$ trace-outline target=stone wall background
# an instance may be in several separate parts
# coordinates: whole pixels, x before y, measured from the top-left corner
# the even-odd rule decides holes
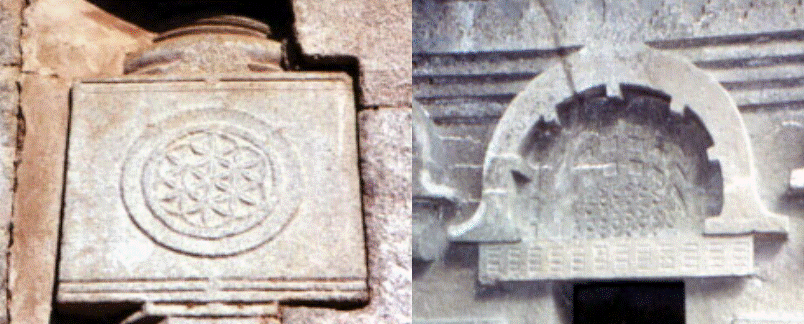
[[[0,49],[0,124],[2,128],[0,132],[0,247],[0,255],[4,259],[0,263],[0,275],[3,279],[0,283],[0,302],[7,305],[9,294],[9,288],[7,277],[9,266],[8,259],[12,228],[11,224],[13,191],[15,186],[15,174],[18,127],[19,98],[19,86],[17,81],[20,73],[20,66],[21,62],[19,41],[20,37],[22,0],[2,0],[0,4]],[[7,307],[5,311],[0,312],[0,323],[8,323],[9,319]],[[24,132],[24,128],[19,130]]]
[[[1,0],[0,12],[0,124],[4,126],[0,132],[0,245],[8,260],[0,263],[3,280],[0,286],[0,296],[7,306],[7,312],[0,312],[0,323],[49,323],[53,313],[53,290],[56,271],[67,126],[69,115],[69,89],[76,80],[121,75],[124,56],[148,45],[154,34],[107,12],[85,0]],[[411,322],[410,289],[410,109],[411,105],[410,50],[411,7],[409,1],[328,1],[294,0],[295,25],[302,54],[311,57],[350,57],[357,60],[362,100],[359,104],[359,142],[371,292],[369,305],[347,310],[333,310],[311,307],[286,307],[282,315],[291,323],[407,323]]]
[[[494,128],[508,103],[528,82],[547,67],[560,62],[562,56],[583,47],[612,52],[625,47],[643,44],[686,58],[708,72],[726,88],[740,109],[750,136],[760,180],[759,187],[761,198],[771,211],[789,216],[791,229],[787,239],[760,237],[755,242],[757,275],[744,279],[685,279],[687,323],[729,323],[740,318],[762,318],[804,321],[804,285],[804,201],[788,194],[789,170],[804,166],[804,89],[800,81],[804,75],[804,8],[801,1],[705,0],[697,1],[651,0],[605,1],[513,0],[465,1],[413,0],[413,89],[414,100],[429,113],[449,155],[456,159],[448,168],[466,202],[459,206],[458,221],[471,216],[480,199],[483,158]],[[560,283],[514,283],[488,288],[477,285],[477,245],[451,244],[443,258],[429,265],[414,266],[413,308],[416,319],[454,318],[508,319],[507,323],[571,323],[571,296]]]

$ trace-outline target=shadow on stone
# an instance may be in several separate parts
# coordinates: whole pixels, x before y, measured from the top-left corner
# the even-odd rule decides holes
[[[104,0],[89,0],[89,2],[118,17],[142,28],[155,33],[162,33],[190,22],[189,20],[218,15],[235,15],[248,17],[268,23],[276,37],[282,39],[291,37],[293,33],[292,26],[294,16],[290,1],[272,1],[270,6],[263,2],[245,1],[241,0],[229,1],[200,0],[196,1],[172,0],[153,2]]]
[[[117,324],[123,322],[141,309],[141,305],[134,303],[108,303],[94,304],[72,303],[59,304],[54,310],[51,324],[71,324],[75,323],[98,324]],[[156,324],[164,319],[160,317],[145,317],[132,322],[125,322],[132,324]]]
[[[761,262],[768,262],[772,261],[774,257],[778,254],[785,242],[784,236],[778,235],[763,235],[755,237],[754,246],[755,260]]]
[[[489,301],[497,299],[516,300],[531,300],[544,297],[550,292],[549,289],[550,284],[548,282],[530,281],[524,281],[522,282],[502,282],[492,286],[484,286],[477,283],[475,298],[482,301]]]
[[[685,319],[684,300],[684,282],[604,282],[602,283],[592,283],[576,284],[573,289],[573,323],[621,323],[626,324],[649,323],[684,323]]]
[[[471,268],[473,269],[477,267],[478,253],[478,246],[474,244],[469,244],[451,243],[448,247],[446,252],[443,258],[444,258],[445,268],[450,269]]]
[[[414,280],[418,278],[425,273],[430,267],[432,263],[432,262],[418,260],[414,259],[412,262],[412,277]]]
[[[730,294],[735,295],[740,293],[745,288],[745,278],[739,277],[724,277],[716,278],[711,278],[690,279],[695,281],[695,289],[705,296],[726,295]]]

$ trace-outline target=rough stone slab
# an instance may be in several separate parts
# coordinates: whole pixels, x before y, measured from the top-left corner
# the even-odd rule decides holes
[[[14,196],[14,226],[9,275],[10,300],[9,313],[13,323],[50,323],[59,229],[67,125],[69,106],[69,87],[75,78],[120,74],[125,52],[148,43],[151,34],[113,16],[82,0],[39,0],[30,2],[24,11],[25,26],[20,40],[23,59],[23,74],[21,78],[21,108],[26,127],[23,147],[18,158],[20,162],[17,168],[17,191]]]
[[[366,299],[365,247],[360,207],[354,110],[350,79],[341,73],[271,73],[263,76],[216,82],[195,80],[179,81],[145,78],[120,79],[78,83],[73,89],[73,97],[57,300],[61,302],[116,302],[120,301],[229,302],[316,301],[359,302]]]
[[[290,307],[283,309],[283,323],[411,323],[411,317],[411,176],[412,167],[411,160],[412,145],[411,138],[411,108],[385,108],[381,109],[360,111],[358,118],[364,210],[367,233],[370,295],[370,303],[366,307],[353,311],[335,311],[312,308]]]
[[[0,64],[5,65],[16,65],[20,63],[21,54],[20,51],[20,32],[22,8],[23,0],[2,0],[0,3],[0,31],[3,31],[0,34]]]
[[[0,129],[0,252],[2,256],[0,264],[0,274],[3,278],[0,282],[0,302],[7,304],[8,273],[7,264],[8,246],[11,235],[10,230],[10,224],[12,217],[12,209],[14,178],[14,161],[16,157],[17,119],[17,114],[19,107],[19,92],[16,80],[18,76],[18,70],[15,66],[11,68],[4,68],[0,70],[0,125],[3,125]],[[7,312],[0,312],[0,323],[7,321]]]
[[[18,187],[15,193],[13,222],[14,226],[9,275],[9,284],[12,297],[9,306],[10,315],[15,324],[18,318],[22,323],[48,323],[51,315],[51,305],[56,265],[57,246],[64,166],[68,112],[68,94],[69,84],[60,79],[24,74],[21,79],[21,108],[25,121],[25,131],[24,144],[20,153],[17,174]]]
[[[121,75],[123,71],[123,62],[126,55],[150,44],[153,34],[114,16],[83,0],[40,0],[31,3],[24,11],[25,26],[23,30],[22,48],[23,54],[22,71],[46,75],[55,75],[66,79],[79,78]]]
[[[362,76],[363,106],[392,106],[409,105],[411,96],[411,1],[403,0],[370,1],[354,0],[344,1],[330,0],[294,0],[295,27],[304,55],[343,56],[352,56],[358,59]]]
[[[0,313],[0,323],[8,323],[8,257],[9,253],[8,249],[11,237],[10,226],[12,218],[13,189],[14,185],[17,136],[17,115],[19,108],[19,89],[17,81],[19,75],[20,51],[20,34],[22,7],[23,0],[1,0],[0,5],[0,65],[5,66],[0,69],[0,128],[0,171],[0,255],[3,255],[0,259],[0,303],[6,307]]]
[[[584,2],[552,1],[498,0],[477,2],[425,0],[414,2],[414,49],[423,64],[413,68],[416,74],[446,74],[471,73],[483,75],[514,76],[523,72],[541,72],[531,59],[519,59],[531,50],[544,53],[558,45],[591,47],[603,43],[606,51],[617,52],[628,42],[656,41],[649,45],[671,55],[678,55],[700,65],[729,91],[729,96],[743,102],[742,115],[750,134],[757,170],[758,192],[765,206],[773,212],[791,216],[787,237],[756,237],[754,275],[740,278],[702,278],[684,279],[686,323],[730,323],[747,312],[769,315],[763,319],[781,319],[786,311],[800,317],[804,258],[803,201],[788,195],[790,170],[804,166],[804,117],[800,85],[796,83],[804,71],[798,63],[788,63],[794,59],[800,60],[802,49],[802,7],[798,1],[640,1],[630,2],[588,1]],[[563,323],[571,314],[571,296],[560,296],[538,284],[520,281],[501,284],[480,292],[476,287],[476,267],[466,265],[477,261],[475,253],[458,254],[454,245],[445,258],[421,269],[414,282],[414,314],[427,318],[462,318],[460,311],[470,310],[478,319],[503,313],[510,320],[526,323]],[[439,127],[444,133],[459,137],[469,134],[464,125],[488,120],[487,116],[504,109],[482,108],[491,99],[466,97],[425,103],[434,116],[443,115]],[[610,62],[600,62],[584,67],[586,75],[606,66]],[[414,88],[426,88],[429,77],[414,82]],[[468,161],[478,158],[465,151],[458,161]],[[522,56],[514,58],[501,56],[499,52],[516,52]],[[555,29],[544,13],[547,9],[554,15]],[[568,298],[569,308],[561,308],[562,297]],[[623,73],[613,70],[609,75],[615,78]],[[494,103],[507,101],[500,95]],[[551,64],[561,64],[557,57]]]

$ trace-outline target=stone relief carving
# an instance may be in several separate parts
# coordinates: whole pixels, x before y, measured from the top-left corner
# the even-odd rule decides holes
[[[414,4],[414,78],[415,100],[425,108],[456,161],[446,168],[467,198],[448,227],[451,241],[439,259],[421,265],[414,275],[414,310],[419,322],[501,316],[513,323],[578,323],[585,304],[579,286],[626,282],[650,285],[672,282],[680,287],[672,294],[682,301],[660,313],[650,299],[634,294],[625,299],[642,318],[667,322],[794,323],[797,314],[783,312],[799,309],[800,291],[789,284],[800,279],[801,254],[785,253],[800,250],[801,193],[804,189],[804,171],[795,169],[789,182],[795,197],[784,195],[785,171],[801,165],[801,64],[801,29],[788,27],[787,11],[800,14],[800,6],[746,6],[741,17],[719,15],[731,3],[715,1],[704,5],[656,6],[644,11],[639,6],[568,2],[490,1],[467,7],[457,2],[421,1]],[[647,107],[634,105],[634,114],[611,114],[630,109],[624,102],[639,99],[664,105],[662,124],[645,124],[634,120]],[[673,141],[674,134],[662,129],[688,116],[696,131],[685,140]],[[614,115],[613,127],[585,121],[566,123],[567,111],[590,116],[589,121]],[[709,16],[684,26],[666,24],[679,12],[699,14]],[[624,313],[625,309],[600,303],[593,313]],[[594,290],[596,301],[611,301],[611,289]],[[657,205],[644,202],[661,193],[666,193]],[[748,28],[749,17],[759,18],[757,24]],[[512,15],[523,18],[499,24]],[[767,207],[790,217],[768,213]],[[743,313],[763,315],[750,320]],[[679,314],[673,321],[664,314]]]
[[[272,68],[254,70],[246,58],[251,54],[279,50],[278,42],[253,35],[238,35],[230,45],[226,28],[189,27],[161,38],[127,65],[133,74],[118,78],[82,81],[73,87],[59,278],[56,298],[60,305],[79,303],[142,303],[142,309],[123,322],[133,323],[154,317],[192,321],[202,318],[259,318],[278,324],[281,302],[364,303],[367,299],[367,276],[357,163],[356,120],[351,79],[343,73],[280,72],[279,56],[259,56],[259,64],[272,63]],[[177,52],[187,58],[196,47],[214,47],[219,41],[228,44],[219,48],[235,52],[243,60],[222,63],[229,56],[216,52],[203,53],[204,66],[195,66],[190,58],[164,71],[161,61],[143,59]],[[257,23],[223,17],[217,24],[229,21],[241,29]],[[268,27],[254,28],[257,35]]]
[[[455,216],[456,204],[460,198],[457,192],[452,187],[444,166],[449,162],[449,157],[445,154],[440,137],[435,131],[426,112],[417,105],[414,105],[413,142],[414,180],[413,204],[414,204],[412,225],[413,229],[412,254],[414,259],[424,261],[432,261],[440,257],[447,244],[446,224]]]
[[[232,255],[255,247],[269,240],[279,232],[296,212],[300,202],[305,181],[299,171],[300,164],[293,144],[282,137],[281,132],[265,122],[245,113],[222,109],[206,109],[193,111],[171,117],[156,126],[157,132],[146,130],[132,146],[124,165],[122,183],[124,200],[131,217],[144,232],[159,243],[182,252],[211,256]]]
[[[497,125],[485,157],[481,203],[472,217],[448,228],[450,241],[480,243],[478,279],[485,285],[500,281],[612,278],[649,278],[747,275],[753,273],[753,234],[787,232],[787,218],[769,213],[758,199],[751,149],[742,120],[732,100],[718,83],[689,63],[643,46],[602,54],[586,47],[534,79],[515,97]]]
[[[701,232],[707,205],[710,200],[717,204],[721,188],[713,188],[712,198],[707,196],[708,184],[721,182],[718,163],[709,163],[704,149],[711,145],[711,140],[695,115],[689,111],[683,116],[669,112],[669,100],[661,94],[650,94],[646,89],[630,86],[622,89],[625,99],[606,97],[604,88],[592,88],[576,99],[559,105],[561,124],[539,121],[522,145],[517,169],[510,171],[517,190],[515,215],[528,215],[522,221],[527,231],[539,239],[569,239],[580,240],[614,238],[673,237],[683,232]]]

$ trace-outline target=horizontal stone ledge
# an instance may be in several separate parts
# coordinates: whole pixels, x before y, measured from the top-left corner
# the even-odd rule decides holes
[[[481,283],[490,283],[502,281],[566,280],[585,279],[645,279],[730,276],[746,276],[754,273],[753,240],[752,236],[723,236],[725,237],[643,238],[619,238],[592,240],[566,241],[550,240],[528,241],[517,244],[485,244],[480,247],[479,274]]]

